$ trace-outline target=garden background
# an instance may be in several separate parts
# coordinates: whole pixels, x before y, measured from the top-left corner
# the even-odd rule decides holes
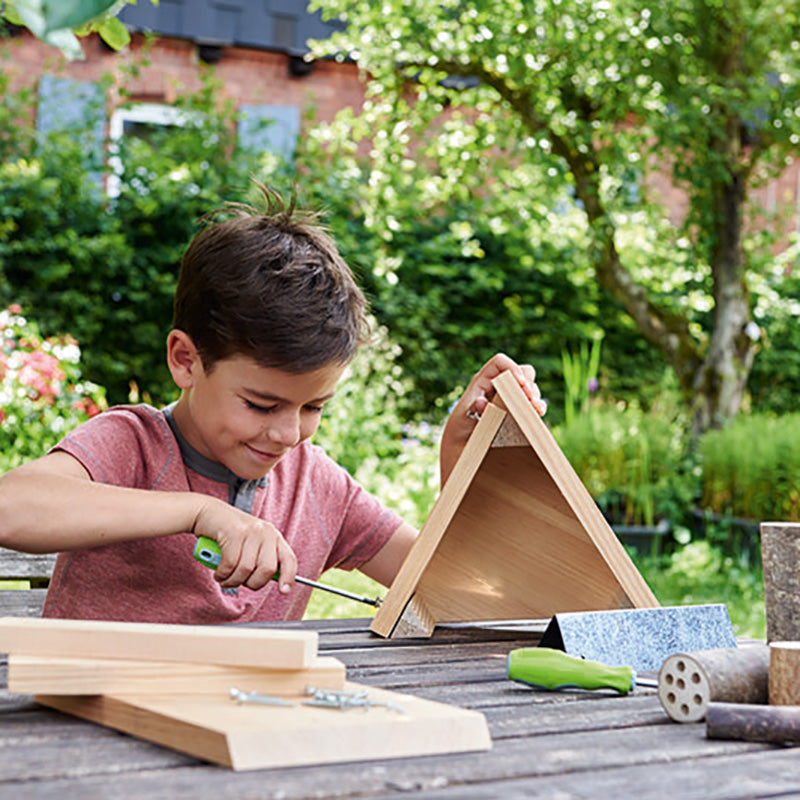
[[[796,209],[760,205],[758,187],[793,162],[798,153],[798,19],[784,8],[782,27],[746,3],[676,3],[659,15],[626,3],[498,4],[473,2],[414,17],[402,3],[358,4],[319,0],[330,13],[346,13],[350,25],[337,41],[316,45],[318,54],[358,53],[369,91],[361,113],[347,109],[331,124],[316,123],[309,107],[303,135],[291,160],[247,149],[235,137],[238,119],[211,67],[204,68],[201,91],[176,93],[186,124],[117,142],[112,162],[81,123],[43,135],[32,125],[30,89],[10,89],[7,66],[0,73],[0,279],[1,471],[43,452],[73,426],[110,403],[173,400],[163,349],[180,257],[202,214],[228,201],[252,199],[251,176],[321,212],[371,299],[377,341],[357,357],[316,438],[360,481],[414,524],[421,526],[437,494],[437,432],[466,379],[496,350],[534,364],[549,407],[546,421],[582,480],[621,536],[662,603],[726,602],[738,633],[764,636],[758,521],[800,519],[800,421],[794,400],[800,390],[800,285],[796,271]],[[685,208],[678,216],[653,187],[665,176],[685,194]],[[308,614],[353,616],[363,609],[316,596]],[[341,573],[326,577],[361,594],[377,591],[363,578]],[[146,48],[114,77],[119,91],[147,55]],[[118,192],[105,191],[112,170]]]

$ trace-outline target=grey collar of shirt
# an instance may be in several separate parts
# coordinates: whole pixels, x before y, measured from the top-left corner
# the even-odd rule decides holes
[[[175,403],[162,409],[166,420],[178,444],[183,462],[185,466],[205,477],[228,485],[228,502],[235,507],[250,513],[252,508],[257,488],[267,487],[268,476],[253,480],[247,480],[239,477],[225,466],[206,457],[197,451],[185,438],[179,429],[172,413]]]

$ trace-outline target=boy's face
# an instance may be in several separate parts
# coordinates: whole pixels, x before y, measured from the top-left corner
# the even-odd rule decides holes
[[[333,396],[336,386],[344,371],[346,365],[332,364],[308,373],[296,374],[262,366],[247,356],[234,356],[217,362],[208,374],[199,359],[191,366],[191,385],[186,387],[174,411],[177,423],[189,443],[204,456],[225,466],[242,479],[252,480],[265,476],[290,449],[312,436],[318,427],[324,405]]]

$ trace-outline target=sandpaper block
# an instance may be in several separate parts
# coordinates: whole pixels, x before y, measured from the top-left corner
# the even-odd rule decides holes
[[[553,615],[540,641],[539,646],[562,650],[570,655],[594,660],[610,665],[629,665],[638,672],[659,669],[666,658],[675,653],[736,646],[736,639],[726,606],[722,604],[703,605],[566,613]]]

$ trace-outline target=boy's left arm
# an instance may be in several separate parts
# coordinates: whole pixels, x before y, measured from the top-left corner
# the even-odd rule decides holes
[[[488,360],[472,379],[461,398],[452,411],[443,431],[440,448],[440,482],[443,487],[481,415],[496,393],[492,380],[506,370],[510,370],[539,414],[544,415],[546,406],[535,380],[536,373],[532,365],[520,365],[505,354],[499,353]]]
[[[394,579],[410,550],[417,535],[416,529],[404,521],[395,531],[379,551],[368,561],[360,567],[360,571],[369,577],[387,587],[391,586]]]

